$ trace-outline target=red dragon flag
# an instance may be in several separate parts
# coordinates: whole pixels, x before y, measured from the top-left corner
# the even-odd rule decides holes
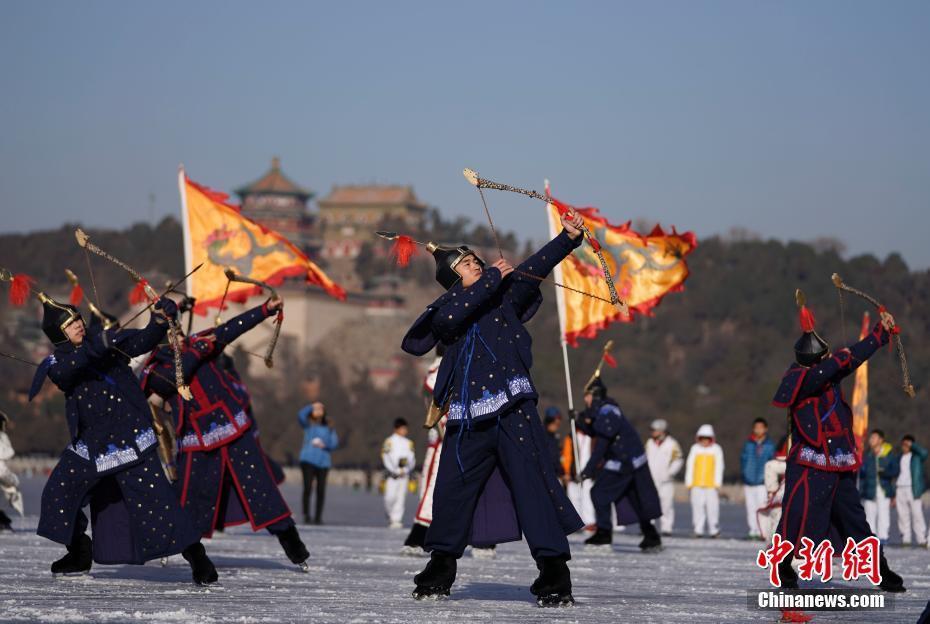
[[[594,338],[598,332],[613,322],[632,322],[636,315],[652,315],[654,309],[668,293],[682,290],[689,273],[686,258],[698,245],[693,232],[678,233],[674,228],[668,233],[657,225],[648,235],[639,234],[631,228],[630,222],[620,226],[609,223],[595,207],[573,209],[583,216],[585,224],[599,243],[619,295],[629,308],[629,315],[624,315],[611,303],[602,268],[591,246],[586,242],[559,265],[554,275],[557,281],[573,289],[557,288],[557,301],[563,340],[577,348],[577,338]],[[552,197],[547,209],[551,236],[560,230],[559,215],[572,208]],[[585,296],[575,291],[581,291],[599,295],[608,301]]]
[[[278,286],[288,277],[303,277],[307,283],[321,287],[330,295],[343,301],[346,293],[297,247],[280,234],[253,221],[241,214],[240,207],[229,202],[227,195],[190,180],[182,168],[179,172],[179,188],[181,197],[186,267],[188,271],[202,262],[203,267],[188,278],[188,294],[196,299],[195,313],[206,315],[209,308],[219,307],[227,287],[226,269],[231,269],[238,275]],[[243,303],[260,290],[257,286],[235,282],[229,284],[226,301]]]

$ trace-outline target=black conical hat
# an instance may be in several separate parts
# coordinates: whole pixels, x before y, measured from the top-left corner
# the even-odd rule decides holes
[[[812,366],[820,362],[829,351],[829,344],[824,340],[814,331],[804,332],[796,342],[794,348],[797,362],[803,366]]]
[[[462,277],[455,271],[455,267],[466,257],[470,255],[474,256],[481,266],[484,267],[485,263],[476,253],[465,245],[461,245],[453,248],[439,246],[434,243],[428,243],[426,247],[432,254],[436,263],[436,280],[447,290],[456,284]]]
[[[806,305],[806,299],[803,292],[799,289],[795,293],[797,304],[799,308],[799,320],[803,333],[794,346],[796,361],[803,366],[812,366],[820,362],[829,351],[829,344],[820,337],[815,328],[816,323],[813,313]]]
[[[58,345],[68,342],[68,338],[64,332],[65,327],[75,321],[82,318],[80,312],[75,306],[58,302],[52,299],[43,293],[39,293],[39,298],[42,303],[44,312],[42,323],[42,329],[46,335],[53,344]]]

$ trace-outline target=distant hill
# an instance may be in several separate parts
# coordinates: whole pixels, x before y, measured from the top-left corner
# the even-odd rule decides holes
[[[865,303],[847,295],[845,324],[841,325],[837,294],[829,279],[833,272],[882,301],[899,321],[918,398],[911,400],[902,393],[897,360],[890,349],[877,355],[871,362],[870,383],[871,426],[883,428],[895,444],[908,431],[925,444],[929,439],[927,377],[930,366],[930,273],[910,271],[897,254],[882,261],[868,255],[844,259],[829,245],[754,240],[744,236],[737,239],[707,238],[689,257],[691,275],[684,292],[669,295],[653,316],[629,325],[616,324],[570,353],[576,404],[580,403],[581,389],[596,364],[604,340],[613,338],[619,367],[603,371],[605,383],[644,437],[651,419],[664,417],[686,451],[699,424],[712,423],[725,452],[728,478],[737,478],[740,447],[755,416],[768,418],[775,438],[785,433],[785,412],[768,406],[783,371],[792,359],[792,345],[799,332],[793,294],[798,286],[806,292],[822,334],[834,345],[855,340]],[[345,447],[334,456],[338,465],[377,465],[379,446],[395,417],[403,416],[417,426],[424,412],[421,382],[413,366],[404,366],[401,377],[385,392],[370,386],[365,362],[351,361],[356,379],[342,380],[326,364],[353,354],[333,347],[313,355],[320,365],[313,371],[291,371],[283,360],[280,379],[250,381],[265,448],[280,460],[297,456],[301,436],[294,415],[303,401],[296,379],[309,374],[317,376]],[[22,398],[33,371],[29,366],[0,358],[0,406],[16,420],[12,436],[19,452],[59,452],[67,440],[60,393],[47,389],[42,401],[26,405]],[[89,295],[92,290],[83,253],[74,242],[72,224],[58,230],[22,235],[0,235],[0,266],[32,274],[45,289],[64,295],[69,289],[62,270],[67,266],[78,272]],[[93,238],[152,279],[166,280],[183,274],[180,225],[168,218],[156,226],[138,225],[124,231],[89,231]],[[529,326],[534,340],[534,379],[541,392],[540,407],[566,404],[556,313],[551,289],[544,286],[545,303]],[[124,310],[131,283],[124,273],[97,258],[91,258],[100,299],[115,313]],[[17,322],[5,299],[0,306],[0,351],[23,355],[23,323],[36,323],[35,314]],[[441,292],[423,269],[412,271],[403,289],[416,301],[428,300]],[[367,274],[390,270],[381,260],[365,256],[356,265]],[[448,235],[477,232],[458,222],[459,230]],[[410,308],[405,312],[411,322],[422,310]],[[415,361],[397,351],[407,364]],[[509,236],[508,247],[519,247]],[[345,331],[367,331],[362,326]]]

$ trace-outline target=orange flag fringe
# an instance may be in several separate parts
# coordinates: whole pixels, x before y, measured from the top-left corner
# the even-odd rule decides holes
[[[297,247],[280,234],[255,222],[241,214],[240,207],[228,201],[228,195],[191,181],[182,170],[179,181],[182,198],[186,253],[188,268],[203,263],[203,267],[188,279],[188,294],[197,300],[194,312],[206,316],[208,309],[219,307],[228,283],[223,271],[228,267],[238,274],[277,286],[289,277],[303,277],[306,283],[319,286],[336,299],[345,300],[346,294],[342,287],[331,279]],[[230,285],[226,301],[244,303],[248,298],[262,292],[259,287],[235,282]]]
[[[868,399],[868,360],[857,368],[854,379],[854,386],[852,398],[853,432],[860,461],[862,457],[866,433],[868,429],[869,412]],[[870,316],[867,310],[863,316],[860,340],[864,339],[870,330]]]
[[[630,221],[620,226],[609,223],[595,207],[573,208],[584,217],[585,224],[600,244],[619,295],[629,306],[630,313],[625,317],[610,303],[584,296],[566,289],[557,289],[560,297],[564,297],[565,318],[564,337],[567,343],[577,347],[578,338],[594,338],[598,332],[614,322],[632,322],[637,315],[651,316],[654,309],[668,293],[683,290],[683,284],[690,274],[685,258],[697,247],[697,239],[692,232],[678,233],[674,228],[667,233],[658,225],[646,236],[633,231]],[[591,246],[586,242],[561,264],[562,284],[610,299],[603,277],[603,271]],[[553,197],[547,211],[552,232],[560,231],[559,216],[571,208]]]

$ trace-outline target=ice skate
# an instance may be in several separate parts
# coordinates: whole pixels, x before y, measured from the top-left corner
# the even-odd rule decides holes
[[[497,554],[495,545],[490,547],[472,547],[471,554],[472,558],[479,559],[492,559],[496,558]]]
[[[455,579],[457,567],[457,561],[453,556],[433,551],[429,562],[423,571],[414,577],[416,586],[412,594],[415,600],[436,599],[449,596],[451,587]]]
[[[405,556],[416,557],[420,557],[426,555],[427,553],[423,548],[418,546],[403,545],[399,553]]]
[[[778,622],[787,623],[803,623],[810,622],[813,618],[802,611],[791,609],[784,609]]]
[[[288,559],[293,563],[297,565],[301,572],[305,573],[309,571],[309,566],[307,562],[309,556],[309,552],[300,537],[296,526],[292,525],[285,531],[277,535],[279,542],[283,548]]]
[[[878,588],[890,593],[899,593],[907,591],[904,586],[902,577],[890,569],[890,568],[883,553],[880,558],[880,571],[882,580]]]
[[[643,534],[643,538],[638,546],[643,553],[660,553],[663,549],[662,541],[658,532],[650,522],[640,523],[640,527]]]
[[[203,546],[200,542],[196,542],[185,549],[182,553],[183,558],[190,564],[194,583],[200,586],[212,584],[218,582],[218,575],[215,566],[207,555]]]
[[[542,607],[572,606],[575,602],[571,592],[571,582],[569,569],[564,558],[560,557],[542,557],[536,561],[540,574],[529,589],[537,598],[537,606]]]
[[[597,531],[590,537],[584,541],[585,547],[586,550],[601,551],[606,550],[610,550],[612,546],[612,534],[610,530],[601,529],[597,529]]]
[[[77,576],[85,574],[89,572],[92,566],[92,541],[86,534],[82,534],[67,546],[68,553],[60,559],[52,563],[51,568],[51,572],[57,576]]]
[[[426,525],[414,522],[401,550],[401,555],[412,556],[422,556],[428,553],[423,548],[428,527]]]
[[[778,570],[782,589],[798,589],[798,575],[792,566],[792,562],[791,558],[787,558],[778,563]]]

